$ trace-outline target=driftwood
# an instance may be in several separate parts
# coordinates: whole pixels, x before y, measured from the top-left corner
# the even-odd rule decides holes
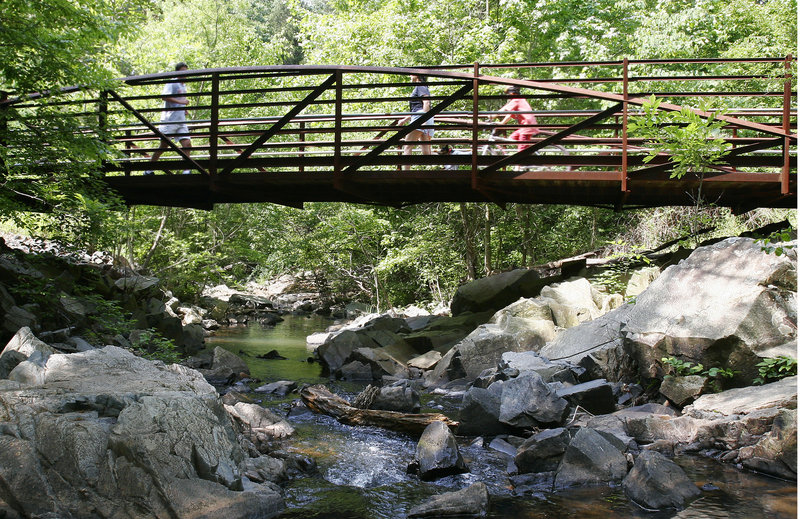
[[[302,388],[300,395],[306,406],[314,412],[331,416],[341,423],[348,425],[375,426],[418,436],[431,422],[442,421],[453,430],[459,423],[450,419],[445,415],[437,413],[403,413],[391,411],[364,409],[360,409],[352,405],[346,400],[332,393],[324,385],[313,385]]]

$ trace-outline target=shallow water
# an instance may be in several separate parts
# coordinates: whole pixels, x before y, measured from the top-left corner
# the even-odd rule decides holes
[[[459,438],[459,446],[471,472],[426,483],[406,473],[406,467],[414,455],[416,440],[408,436],[377,428],[345,426],[328,417],[295,407],[288,419],[297,430],[291,449],[314,458],[319,466],[319,476],[295,479],[286,486],[287,509],[278,517],[286,519],[392,519],[404,517],[410,508],[439,493],[460,489],[480,480],[488,486],[493,501],[489,518],[540,519],[680,518],[685,519],[797,519],[797,484],[743,471],[707,458],[684,457],[675,459],[698,486],[710,483],[716,489],[707,491],[682,512],[646,512],[630,502],[619,487],[597,487],[558,492],[515,495],[506,470],[511,457],[473,443],[472,438]],[[265,382],[292,380],[309,383],[328,383],[332,389],[350,400],[364,385],[338,383],[332,384],[320,375],[320,365],[305,362],[310,353],[306,347],[305,337],[328,326],[327,319],[289,316],[273,330],[254,326],[223,329],[208,342],[213,346],[219,345],[237,353],[241,350],[249,355],[243,357],[250,366],[252,374]],[[428,406],[449,415],[455,407],[452,401],[435,398],[425,402]],[[284,414],[289,407],[285,398],[263,403]],[[263,360],[254,358],[275,348],[286,360]]]

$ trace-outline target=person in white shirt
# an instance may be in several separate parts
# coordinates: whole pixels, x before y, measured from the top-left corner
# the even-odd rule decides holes
[[[162,94],[165,109],[162,113],[161,121],[158,125],[162,133],[179,143],[188,156],[191,152],[191,139],[186,121],[188,111],[184,108],[190,103],[186,95],[187,91],[186,85],[177,78],[175,81],[165,84]],[[157,150],[151,156],[150,161],[158,161],[164,150]],[[189,70],[185,62],[178,62],[175,67],[176,71]],[[159,147],[165,148],[169,145],[163,138]],[[145,176],[154,174],[153,170],[144,171]],[[184,170],[182,174],[190,174],[191,170]]]

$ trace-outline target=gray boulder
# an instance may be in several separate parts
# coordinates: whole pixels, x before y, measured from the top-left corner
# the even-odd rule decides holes
[[[297,382],[293,381],[277,381],[272,383],[267,384],[257,387],[254,391],[259,393],[274,394],[284,396],[293,391],[297,388]]]
[[[45,356],[56,353],[56,350],[47,344],[39,340],[28,327],[22,327],[16,331],[15,335],[11,339],[0,354],[0,379],[8,378],[11,372],[17,365],[26,360],[37,351]]]
[[[597,431],[589,428],[581,428],[575,435],[567,448],[556,472],[555,485],[556,489],[578,486],[596,485],[621,481],[627,473],[628,468],[626,457],[618,447]]]
[[[366,347],[371,348],[377,346],[374,342],[366,336],[357,333],[351,330],[345,330],[330,338],[317,348],[316,354],[322,366],[331,373],[333,373],[340,369],[348,360],[353,351],[359,348]]]
[[[542,380],[541,376],[532,371],[522,373],[519,377],[503,382],[500,408],[499,421],[516,428],[535,427],[546,425],[560,424],[568,412],[566,400],[558,396],[554,390]]]
[[[408,367],[411,367],[423,370],[427,370],[432,368],[442,359],[442,354],[434,350],[432,350],[424,354],[414,357],[407,362]]]
[[[595,415],[599,415],[613,413],[616,409],[616,405],[613,388],[612,384],[603,379],[599,379],[588,382],[560,389],[556,391],[557,396],[566,399],[572,406],[578,406]]]
[[[738,459],[745,467],[756,471],[791,480],[797,480],[797,409],[783,409],[773,421],[771,430],[766,434],[753,446],[745,447],[739,450]]]
[[[600,295],[584,277],[554,284],[542,288],[541,297],[548,305],[553,315],[553,320],[557,326],[566,329],[574,327],[583,322],[593,320],[599,317],[613,304],[609,303],[602,304],[603,308],[595,302],[601,299]]]
[[[470,387],[464,395],[460,409],[458,434],[468,436],[495,435],[510,432],[510,427],[500,422],[500,411],[503,381],[492,383],[488,388]]]
[[[391,411],[409,413],[415,413],[419,412],[421,406],[418,392],[405,384],[392,385],[394,386],[380,387],[370,385],[353,400],[353,406],[358,408]]]
[[[0,428],[8,433],[0,436],[0,498],[22,516],[79,517],[207,517],[218,516],[246,518],[257,512],[264,517],[273,517],[283,506],[282,496],[269,486],[243,491],[242,469],[246,456],[215,390],[193,369],[144,360],[122,349],[111,346],[81,353],[50,355],[47,359],[43,384],[27,388],[8,383],[0,388]]]
[[[681,407],[693,401],[704,392],[708,384],[708,377],[697,375],[690,375],[686,376],[668,376],[664,378],[659,388],[659,392],[675,405]]]
[[[647,377],[659,377],[663,375],[660,358],[673,356],[689,361],[731,369],[739,372],[735,381],[748,384],[757,374],[758,352],[796,339],[796,249],[780,256],[763,252],[759,244],[748,238],[730,238],[708,246],[698,248],[686,259],[668,268],[638,297],[625,326],[626,333],[625,342],[638,364],[640,375]]]
[[[543,287],[555,280],[541,279],[536,271],[525,269],[517,269],[515,270],[476,280],[458,288],[451,303],[451,313],[455,316],[467,311],[480,312],[488,310],[496,311],[508,305],[522,297],[536,297]]]
[[[504,352],[498,365],[498,370],[505,372],[512,371],[520,372],[529,371],[534,371],[540,375],[544,381],[549,382],[555,381],[575,383],[576,381],[571,368],[567,363],[561,361],[553,362],[532,351],[526,351],[522,352]]]
[[[357,361],[352,361],[342,366],[339,370],[342,379],[350,381],[372,381],[374,377],[372,369],[370,365]]]
[[[207,370],[200,370],[207,380],[213,383],[223,383],[238,378],[243,375],[249,376],[250,371],[245,361],[235,354],[219,346],[213,350],[213,354],[211,368]]]
[[[488,489],[484,483],[478,482],[473,484],[466,488],[458,491],[450,492],[434,496],[428,501],[412,508],[407,515],[408,518],[446,518],[450,517],[466,519],[486,517],[489,511],[490,502]]]
[[[562,332],[552,341],[539,350],[539,354],[553,361],[561,361],[580,366],[586,370],[583,380],[601,378],[614,382],[625,380],[635,380],[637,373],[634,360],[624,348],[621,330],[634,305],[624,305],[591,321],[585,322]]]
[[[39,330],[39,324],[36,316],[24,308],[17,306],[13,306],[7,311],[3,317],[3,329],[10,334],[16,333],[21,328],[26,327]]]
[[[432,480],[449,475],[463,473],[469,470],[460,453],[454,436],[446,424],[437,420],[426,427],[418,443],[414,459],[408,468],[409,473],[417,473],[422,480]]]
[[[262,452],[267,452],[272,441],[294,434],[294,428],[286,421],[268,409],[252,403],[238,402],[231,406],[226,405],[225,409],[231,417],[240,434],[246,437]]]
[[[656,451],[648,450],[641,453],[637,458],[632,469],[624,479],[622,485],[627,496],[633,501],[648,510],[658,510],[668,508],[683,509],[688,501],[699,496],[701,492],[678,465]]]
[[[571,440],[569,432],[563,428],[555,428],[542,431],[529,438],[518,448],[515,461],[519,474],[555,471],[558,467],[559,463]]]

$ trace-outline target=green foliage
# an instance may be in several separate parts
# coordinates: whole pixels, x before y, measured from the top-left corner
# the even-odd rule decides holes
[[[705,118],[685,107],[680,112],[659,110],[662,101],[651,95],[650,99],[642,106],[642,115],[632,118],[629,127],[631,135],[643,138],[653,147],[643,162],[649,162],[661,154],[667,154],[673,162],[670,178],[681,178],[690,172],[697,173],[703,172],[710,165],[720,164],[722,158],[730,151],[729,146],[720,135],[720,130],[725,126],[725,122],[712,116]]]
[[[633,245],[627,243],[622,240],[618,239],[609,243],[609,247],[619,250],[610,255],[612,263],[590,279],[592,283],[603,287],[610,293],[616,293],[624,295],[627,288],[627,282],[633,270],[641,266],[651,264],[651,260],[641,253],[644,248]]]
[[[776,256],[780,256],[788,251],[796,248],[798,246],[794,243],[789,243],[794,239],[790,230],[779,230],[773,232],[767,237],[757,239],[756,242],[761,244],[761,250],[768,254],[775,254]]]
[[[668,369],[669,373],[673,375],[678,376],[699,375],[703,373],[704,368],[702,364],[697,364],[687,361],[683,361],[674,357],[663,357],[661,360]]]
[[[168,364],[176,363],[180,361],[180,356],[176,349],[173,341],[164,337],[159,333],[152,329],[140,331],[138,334],[133,335],[134,340],[131,341],[134,353],[142,357],[152,360],[158,360]]]
[[[786,377],[797,375],[797,360],[787,356],[780,356],[775,358],[770,358],[764,359],[756,365],[759,371],[758,376],[753,380],[753,384],[757,385],[761,385],[779,380]]]

